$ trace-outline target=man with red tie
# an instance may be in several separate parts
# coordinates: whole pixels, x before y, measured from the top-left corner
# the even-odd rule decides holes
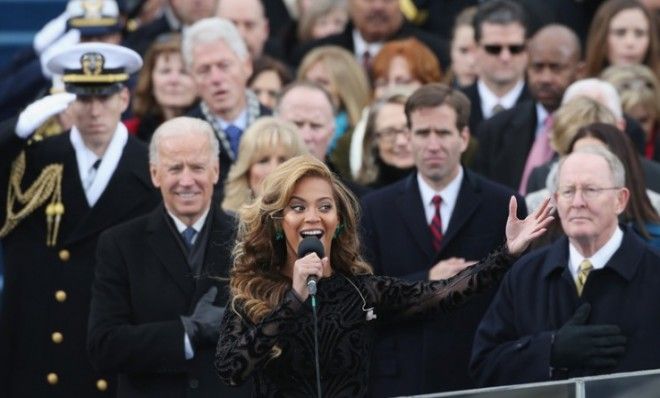
[[[504,241],[503,234],[509,200],[513,192],[466,169],[460,164],[461,154],[466,150],[470,135],[468,124],[470,103],[463,93],[440,84],[429,84],[413,92],[405,106],[409,135],[417,171],[402,180],[365,196],[362,201],[365,254],[377,274],[416,280],[446,279],[485,255]],[[468,375],[468,363],[474,332],[494,290],[490,290],[475,298],[456,314],[439,316],[433,321],[415,322],[380,330],[373,358],[370,387],[373,396],[394,395],[408,395],[469,388],[473,386]],[[523,218],[527,214],[523,199],[519,198],[518,216]]]

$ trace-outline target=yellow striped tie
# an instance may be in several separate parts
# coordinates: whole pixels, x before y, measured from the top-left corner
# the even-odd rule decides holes
[[[584,259],[580,264],[578,270],[576,281],[576,285],[578,296],[581,296],[583,289],[589,274],[593,268],[593,267],[589,259]]]

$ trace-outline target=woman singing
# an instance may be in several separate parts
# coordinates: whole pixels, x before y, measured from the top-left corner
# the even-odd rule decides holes
[[[388,277],[374,276],[369,265],[361,258],[358,234],[358,205],[356,200],[323,163],[310,156],[297,156],[280,165],[264,182],[262,195],[239,213],[238,242],[234,250],[235,260],[230,283],[232,302],[222,323],[215,364],[220,377],[229,385],[239,385],[251,376],[254,380],[255,397],[308,397],[317,395],[313,314],[307,286],[308,276],[318,277],[318,327],[320,380],[322,394],[327,397],[363,397],[367,392],[370,352],[373,345],[375,324],[417,319],[456,308],[472,295],[491,285],[500,279],[518,255],[522,253],[531,241],[545,232],[545,226],[553,219],[547,199],[534,214],[521,221],[515,216],[517,205],[513,196],[510,203],[505,245],[485,259],[447,280],[410,282]],[[321,259],[315,252],[298,259],[298,246],[306,236],[317,236],[323,245],[325,256]]]

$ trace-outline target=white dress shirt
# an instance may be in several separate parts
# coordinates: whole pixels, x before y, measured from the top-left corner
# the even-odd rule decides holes
[[[619,248],[623,239],[623,232],[618,226],[605,245],[599,249],[589,258],[594,270],[603,268]],[[569,267],[574,281],[577,277],[579,266],[585,258],[577,249],[573,244],[569,242]]]
[[[356,59],[361,66],[363,63],[363,58],[366,51],[368,51],[371,59],[375,57],[383,46],[385,42],[374,42],[370,43],[366,42],[357,29],[353,29],[352,34],[353,41],[354,45],[354,54]]]
[[[197,233],[193,236],[192,243],[194,244],[201,230],[208,215],[210,208],[207,208],[200,218],[191,226]],[[191,343],[189,336],[184,331],[184,344],[185,358],[186,360],[194,358],[194,350]],[[179,234],[182,234],[183,232],[188,226],[179,219],[168,210],[166,210],[168,214],[172,219]]]
[[[484,120],[493,116],[493,108],[499,104],[505,109],[509,109],[513,107],[523,90],[525,82],[522,80],[518,81],[514,87],[502,97],[496,96],[486,85],[480,78],[477,82],[477,88],[481,103],[481,107]]]
[[[435,206],[431,199],[436,195],[440,195],[442,199],[440,206],[440,214],[442,222],[442,232],[445,233],[457,201],[464,174],[462,166],[459,166],[459,171],[455,178],[443,189],[439,192],[430,187],[424,180],[418,172],[417,178],[426,217],[427,224],[430,225],[435,213]]]
[[[98,169],[94,170],[93,165],[99,158],[95,153],[84,144],[82,137],[79,131],[75,126],[71,128],[70,137],[70,141],[75,151],[78,169],[81,182],[84,189],[87,201],[90,207],[93,207],[107,186],[113,174],[116,169],[128,139],[128,132],[124,124],[120,122],[117,126],[112,138],[104,154]]]

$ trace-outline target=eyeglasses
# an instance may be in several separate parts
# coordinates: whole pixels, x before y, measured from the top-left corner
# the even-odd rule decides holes
[[[502,52],[504,48],[508,48],[508,51],[513,55],[517,55],[521,53],[526,49],[524,44],[505,45],[493,44],[489,45],[483,45],[484,50],[491,55],[498,55]]]
[[[398,135],[404,135],[406,138],[409,130],[405,127],[391,127],[381,130],[375,132],[375,136],[378,140],[389,144],[393,144],[395,142]]]
[[[566,187],[560,188],[556,191],[562,199],[568,200],[572,200],[575,196],[578,190],[582,192],[582,197],[587,200],[595,199],[597,197],[604,191],[611,190],[617,190],[622,188],[620,187],[616,187],[600,188],[588,186],[580,188],[573,186]]]

